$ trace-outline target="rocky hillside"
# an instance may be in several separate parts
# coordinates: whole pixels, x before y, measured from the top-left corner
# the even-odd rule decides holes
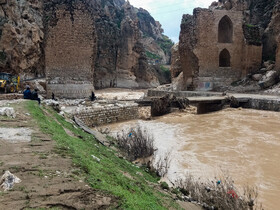
[[[162,65],[170,62],[171,48],[173,44],[169,38],[163,35],[163,31],[159,22],[155,21],[153,17],[144,9],[137,9],[124,0],[66,0],[62,1],[52,0],[0,0],[0,71],[10,72],[19,74],[24,78],[29,78],[45,76],[44,47],[47,32],[46,22],[51,21],[55,22],[56,16],[52,9],[58,4],[64,4],[68,5],[70,10],[73,2],[78,1],[86,2],[93,14],[97,36],[97,44],[96,57],[94,67],[94,83],[96,88],[113,87],[151,87],[166,82],[161,76],[162,72],[154,68],[154,64]]]

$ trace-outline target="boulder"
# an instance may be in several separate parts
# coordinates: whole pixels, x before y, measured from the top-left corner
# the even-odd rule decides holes
[[[263,67],[267,69],[272,63],[273,65],[273,62],[269,60],[267,62],[266,60],[263,64]]]
[[[159,98],[156,98],[152,99],[151,114],[153,116],[161,116],[165,114],[167,114],[171,112],[171,103],[173,99],[176,96],[167,94],[163,97]]]
[[[270,71],[274,69],[275,68],[275,64],[271,64],[265,69],[268,71]]]
[[[259,86],[263,89],[270,87],[277,83],[279,80],[279,72],[275,71],[270,71],[266,73],[267,74],[263,76],[261,81],[259,82]]]
[[[255,81],[260,81],[262,79],[263,75],[261,74],[254,74],[253,76],[252,74],[252,79]]]
[[[166,94],[166,95],[160,98],[152,98],[151,113],[152,116],[162,116],[162,115],[170,113],[172,107],[176,107],[180,109],[186,109],[189,105],[189,100],[186,98],[177,98],[172,94]]]
[[[6,116],[14,118],[16,117],[16,114],[14,108],[10,107],[1,107],[0,110],[0,115],[2,116]]]
[[[265,73],[267,70],[267,68],[261,68],[260,71],[261,73]]]

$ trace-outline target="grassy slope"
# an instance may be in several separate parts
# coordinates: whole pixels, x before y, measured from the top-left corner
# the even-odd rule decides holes
[[[155,190],[152,183],[157,183],[158,179],[154,177],[125,160],[118,158],[113,151],[97,143],[94,137],[73,126],[72,124],[67,122],[55,112],[49,108],[39,107],[35,101],[28,101],[26,105],[30,113],[37,122],[44,133],[49,133],[57,143],[59,152],[71,156],[75,165],[83,169],[87,182],[95,189],[99,189],[116,196],[120,199],[120,208],[125,209],[166,209],[170,208],[175,209],[179,208],[170,197]],[[70,136],[65,132],[64,128],[68,129],[79,138]],[[90,156],[93,155],[101,159],[100,163]],[[124,175],[124,172],[129,174],[132,178],[132,179]]]

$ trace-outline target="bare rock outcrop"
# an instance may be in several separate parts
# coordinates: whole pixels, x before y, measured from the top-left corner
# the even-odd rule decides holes
[[[22,75],[26,77],[30,77],[44,75],[44,67],[42,45],[44,37],[43,28],[43,2],[39,0],[23,0],[21,1],[13,0],[1,1],[0,6],[0,71],[10,72]]]
[[[279,70],[280,70],[280,34],[277,40],[278,45],[277,43],[276,57],[276,69]]]

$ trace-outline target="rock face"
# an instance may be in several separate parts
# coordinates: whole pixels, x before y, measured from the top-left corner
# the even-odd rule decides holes
[[[254,25],[258,25],[262,28],[263,32],[262,40],[263,46],[263,59],[264,61],[269,60],[275,60],[276,56],[276,50],[278,45],[279,45],[278,41],[278,37],[280,33],[280,2],[276,0],[275,1],[257,0],[255,1],[248,1],[249,6],[248,13],[250,14],[249,19],[248,17],[250,23]]]
[[[173,44],[163,33],[160,23],[155,21],[146,10],[135,8],[124,0],[48,0],[10,0],[8,1],[0,1],[0,70],[20,74],[24,79],[32,77],[47,75],[49,84],[75,84],[81,83],[85,80],[87,92],[91,90],[87,85],[93,85],[97,88],[114,87],[153,87],[159,85],[158,74],[164,74],[164,72],[158,72],[152,64],[165,64],[170,62],[170,50]],[[78,11],[88,11],[84,15]],[[85,79],[85,71],[88,75]]]
[[[279,73],[276,71],[268,71],[262,78],[262,79],[259,83],[260,87],[264,89],[270,87],[274,85],[278,82],[279,82]]]
[[[0,1],[0,71],[11,72],[17,74],[27,75],[25,77],[31,77],[44,75],[44,66],[42,45],[44,37],[43,29],[43,12],[42,8],[43,2],[39,0],[23,0],[19,1],[15,0],[10,0],[6,1]]]
[[[104,9],[107,16],[97,17],[96,26],[98,34],[98,42],[97,59],[95,63],[94,83],[96,88],[113,87],[131,87],[135,88],[142,87],[154,87],[160,84],[156,69],[151,64],[164,64],[169,62],[171,44],[168,48],[160,47],[162,43],[172,43],[168,38],[166,41],[166,38],[162,33],[161,25],[151,17],[147,10],[135,8],[127,2],[123,1],[104,1]]]
[[[278,44],[276,52],[276,69],[279,70],[280,70],[280,34],[277,41]]]
[[[276,68],[280,70],[279,36],[280,32],[280,1],[254,0],[256,1],[248,0],[243,1],[235,0],[220,0],[217,2],[213,2],[208,9],[195,9],[193,16],[189,15],[184,15],[182,19],[179,47],[180,59],[184,76],[184,89],[201,89],[205,90],[218,89],[221,87],[227,87],[230,83],[243,77],[250,73],[256,72],[260,69],[262,61],[271,60],[276,60]]]

